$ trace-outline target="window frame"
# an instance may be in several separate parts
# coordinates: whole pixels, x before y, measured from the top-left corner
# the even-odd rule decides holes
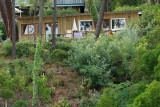
[[[21,24],[21,35],[24,36],[30,36],[34,35],[34,32],[33,34],[29,34],[29,25],[33,25],[34,27],[34,24]],[[28,31],[27,29],[27,34],[23,34],[23,29],[24,31],[23,26],[26,25],[27,25]],[[38,35],[38,25],[40,24],[36,23],[36,33],[35,34]]]
[[[51,32],[53,35],[53,22],[47,22],[49,23],[45,23],[45,37],[46,35],[46,24],[51,24]],[[59,32],[59,23],[57,21],[56,23],[58,26],[58,32]],[[58,33],[56,33],[58,34],[60,33]]]
[[[111,23],[110,21],[111,25],[111,30],[121,30],[125,28],[126,26],[126,18],[111,18]],[[113,29],[112,26],[112,20],[116,20],[114,19],[124,19],[125,21],[124,27],[122,28]]]
[[[79,31],[83,32],[84,31],[93,31],[94,27],[93,20],[79,20]],[[91,21],[92,23],[92,30],[80,30],[80,22],[82,22],[83,21]]]

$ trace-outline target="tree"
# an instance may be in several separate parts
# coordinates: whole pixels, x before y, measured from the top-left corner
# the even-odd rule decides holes
[[[160,4],[160,0],[157,0],[157,3]]]
[[[98,14],[96,8],[93,3],[93,0],[89,0],[89,6],[92,16],[95,28],[96,26],[96,25],[98,21]]]
[[[11,41],[12,39],[12,5],[11,0],[0,0],[0,10],[2,17],[5,27],[6,32],[8,39],[9,37]]]
[[[56,0],[54,0],[54,8],[53,21],[53,27],[52,40],[52,50],[54,50],[56,45],[56,36],[55,38],[56,34],[56,18],[57,14],[56,16],[57,13]]]
[[[100,32],[103,19],[104,15],[104,10],[106,5],[106,1],[108,0],[102,0],[102,2],[100,14],[98,19],[98,23],[97,24],[95,34],[97,39],[99,36]]]
[[[6,31],[7,37],[9,37],[12,42],[12,59],[16,59],[16,52],[15,41],[16,37],[15,22],[15,10],[14,12],[15,8],[15,0],[12,0],[12,3],[11,0],[1,0],[0,3],[0,13],[1,11],[3,21],[5,25],[5,29]]]
[[[150,0],[151,5],[155,4],[154,3],[153,0]]]
[[[33,10],[34,12],[34,48],[36,48],[36,11],[39,5],[39,0],[29,0],[30,10]]]
[[[39,35],[41,38],[42,40],[42,31],[43,19],[43,0],[40,0],[40,4],[39,13]]]
[[[12,59],[16,59],[16,47],[15,42],[16,38],[16,34],[15,21],[15,10],[14,12],[15,6],[15,0],[12,0]]]
[[[37,107],[38,105],[38,86],[39,74],[38,76],[40,68],[42,64],[42,60],[40,56],[41,51],[41,47],[40,43],[41,39],[39,37],[37,40],[36,46],[36,50],[34,58],[34,62],[33,73],[33,100],[32,105],[33,107]]]

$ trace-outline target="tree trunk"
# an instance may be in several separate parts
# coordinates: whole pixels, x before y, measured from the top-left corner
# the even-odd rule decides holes
[[[8,19],[7,15],[6,6],[4,0],[0,0],[0,10],[2,17],[4,23],[7,36],[8,37],[9,37],[8,32],[8,20],[6,19]]]
[[[106,5],[106,1],[108,0],[102,0],[102,2],[100,14],[98,19],[98,23],[97,24],[95,33],[96,37],[96,40],[99,36],[100,32],[103,20],[104,14],[104,10]]]
[[[5,100],[5,107],[7,107],[7,100]]]
[[[34,10],[34,48],[36,48],[36,7]]]
[[[56,44],[56,15],[57,11],[56,8],[57,10],[56,5],[56,0],[54,0],[54,9],[53,22],[53,27],[52,40],[52,52],[55,48]]]
[[[157,0],[157,3],[160,4],[160,0]]]
[[[16,33],[16,29],[15,26],[16,28],[15,23],[15,10],[14,12],[15,8],[15,0],[12,0],[12,59],[16,59],[16,50],[15,41]]]
[[[11,37],[10,36],[12,35],[12,31],[11,33],[12,29],[12,20],[11,16],[12,18],[12,14],[11,10],[12,12],[12,8],[11,1],[9,0],[4,1],[6,0],[0,0],[0,10],[2,17],[5,27],[6,32],[8,39],[10,37],[11,40]],[[8,7],[11,7],[11,8],[6,7],[9,5],[6,6],[6,2],[11,5]],[[7,19],[10,18],[11,18],[11,19]]]
[[[12,23],[12,4],[11,0],[5,0],[5,5],[6,3],[7,10],[4,11],[7,11],[8,21],[8,28],[10,40],[12,41],[12,25],[13,27]],[[16,9],[13,10],[14,12],[15,10]]]
[[[43,0],[40,0],[40,4],[39,13],[39,35],[41,38],[42,41],[42,33],[43,19]]]
[[[155,4],[154,3],[153,0],[150,0],[151,5]]]

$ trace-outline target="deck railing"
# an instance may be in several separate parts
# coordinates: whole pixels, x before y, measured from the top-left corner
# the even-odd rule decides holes
[[[57,5],[67,5],[80,4],[84,4],[84,0],[57,0]],[[28,3],[29,0],[20,0],[20,2]],[[20,5],[18,3],[19,0],[16,0],[15,3],[16,5]]]

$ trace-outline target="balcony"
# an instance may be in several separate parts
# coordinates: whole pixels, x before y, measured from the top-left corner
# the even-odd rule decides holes
[[[84,6],[84,0],[57,0],[57,7],[65,7],[78,6]],[[28,3],[29,0],[20,0],[22,2]],[[18,2],[19,0],[16,0],[15,2],[16,6],[19,6]]]

